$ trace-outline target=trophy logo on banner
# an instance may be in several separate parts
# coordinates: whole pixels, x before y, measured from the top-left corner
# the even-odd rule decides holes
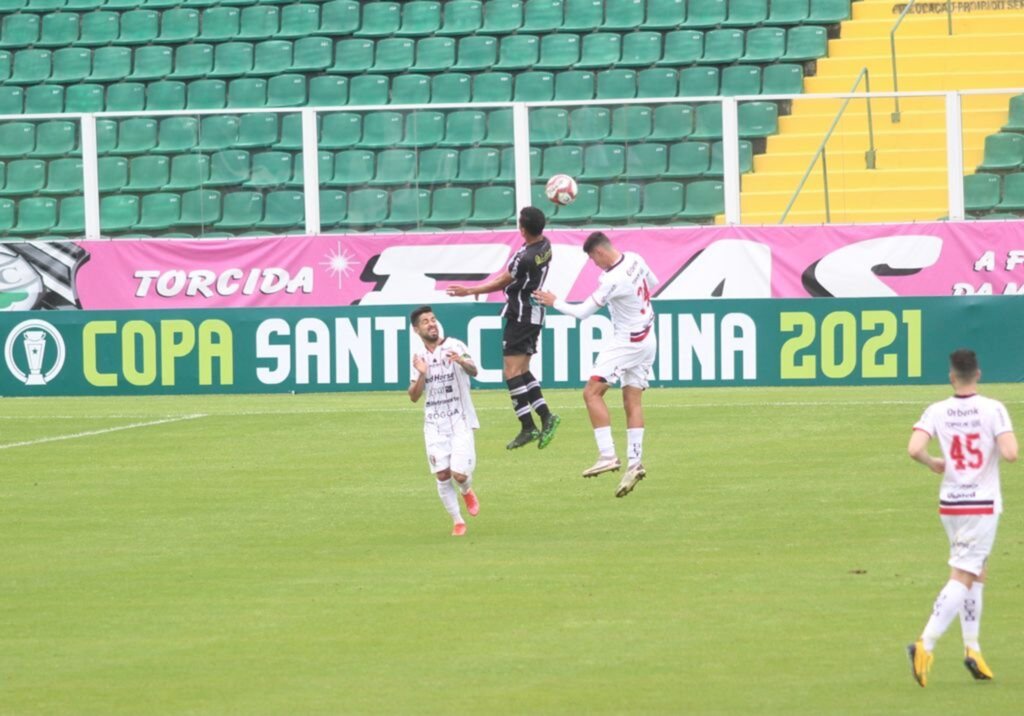
[[[66,348],[63,338],[56,328],[48,322],[37,319],[30,319],[17,324],[9,333],[5,345],[5,357],[7,366],[12,375],[27,386],[39,386],[48,384],[62,369],[66,355]]]

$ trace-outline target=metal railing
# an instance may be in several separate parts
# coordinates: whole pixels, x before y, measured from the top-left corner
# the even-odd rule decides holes
[[[826,222],[831,223],[826,146],[850,102],[857,97],[849,96],[843,102],[802,177],[793,195],[787,205],[778,223],[784,223],[791,209],[805,185],[819,157],[821,158],[825,204]],[[863,79],[865,85],[868,134],[868,148],[865,154],[866,169],[876,169],[876,151],[874,141],[873,121],[871,105],[870,88],[870,79],[868,67],[863,67],[850,90],[851,95],[856,92]]]
[[[917,0],[910,0],[895,22],[890,32],[890,43],[892,72],[893,92],[899,93],[898,82],[897,57],[896,46],[896,33],[905,17],[914,5]],[[946,0],[947,28],[947,32],[949,36],[953,36],[952,13],[952,4],[951,0]],[[894,110],[891,115],[891,119],[893,123],[899,123],[901,119],[901,115],[899,103],[899,94],[894,95]]]

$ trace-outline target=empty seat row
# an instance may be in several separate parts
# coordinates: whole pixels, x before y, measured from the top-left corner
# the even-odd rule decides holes
[[[969,212],[978,213],[996,209],[1004,211],[1024,211],[1024,172],[1015,172],[1002,177],[997,174],[980,172],[964,177],[965,209]]]

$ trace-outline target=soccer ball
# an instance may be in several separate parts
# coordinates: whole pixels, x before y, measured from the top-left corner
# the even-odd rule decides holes
[[[559,205],[564,206],[573,202],[576,198],[578,189],[576,181],[571,177],[565,174],[556,174],[549,179],[546,185],[545,192],[548,199],[552,202]]]

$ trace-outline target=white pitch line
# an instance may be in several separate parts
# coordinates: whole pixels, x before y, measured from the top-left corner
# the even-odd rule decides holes
[[[48,437],[32,440],[6,444],[0,444],[0,450],[11,448],[41,444],[51,442],[67,440],[110,433],[138,428],[165,424],[206,417],[206,414],[194,414],[185,416],[132,424],[97,430]]]

